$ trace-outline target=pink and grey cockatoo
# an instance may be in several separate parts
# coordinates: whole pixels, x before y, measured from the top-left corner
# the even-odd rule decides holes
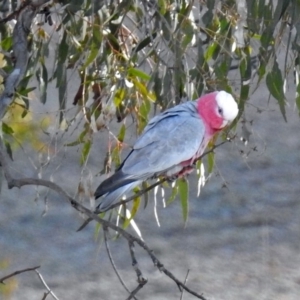
[[[105,211],[115,202],[119,200],[125,193],[138,185],[145,180],[159,176],[171,177],[178,176],[186,172],[188,173],[196,159],[202,155],[208,143],[215,133],[221,130],[236,118],[238,111],[238,106],[231,94],[224,91],[217,91],[205,95],[194,101],[189,101],[171,108],[156,116],[150,121],[139,138],[136,141],[131,151],[120,166],[116,170],[114,174],[100,184],[95,193],[95,198],[103,197],[97,209],[98,212]]]

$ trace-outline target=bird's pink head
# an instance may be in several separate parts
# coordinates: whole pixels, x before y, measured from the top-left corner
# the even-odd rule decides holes
[[[205,124],[207,128],[208,132],[213,133],[220,130],[226,126],[235,119],[238,113],[238,108],[237,104],[231,94],[224,91],[216,91],[203,96],[198,99],[198,112]]]

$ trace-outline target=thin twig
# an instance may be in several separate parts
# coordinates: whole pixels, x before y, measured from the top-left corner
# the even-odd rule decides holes
[[[50,295],[51,293],[51,295],[55,300],[59,300],[59,299],[53,292],[49,287],[47,284],[39,271],[35,269],[34,271],[38,274],[38,276],[40,279],[42,283],[47,290]],[[45,294],[43,295],[45,296]],[[45,297],[43,298],[45,299]]]
[[[138,285],[131,293],[127,299],[126,297],[126,300],[130,300],[133,299],[138,292],[144,285],[145,284],[138,284]]]
[[[4,284],[4,281],[19,274],[30,271],[34,271],[39,268],[41,267],[39,266],[35,266],[37,267],[28,268],[16,271],[8,275],[1,278],[0,279],[0,283]]]
[[[188,269],[184,282],[185,285],[187,282],[188,277],[190,270]],[[184,291],[182,288],[181,297],[180,295],[180,300],[183,300]]]
[[[50,293],[49,292],[45,292],[42,299],[40,300],[45,300]]]
[[[139,268],[138,263],[135,256],[134,245],[135,244],[131,241],[129,241],[128,244],[129,244],[129,248],[132,261],[132,265],[136,273],[137,277],[138,284],[139,283],[144,283],[144,285],[147,281],[147,279],[143,277],[141,270]]]
[[[121,276],[118,271],[113,259],[112,256],[109,246],[107,236],[108,232],[108,228],[105,226],[103,226],[104,238],[106,249],[110,262],[121,284],[128,293],[131,294],[130,290],[127,287]],[[136,299],[135,297],[134,299]]]

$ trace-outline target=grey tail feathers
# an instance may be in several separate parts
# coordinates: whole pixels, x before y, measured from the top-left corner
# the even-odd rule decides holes
[[[100,184],[96,190],[94,195],[96,199],[103,196],[103,198],[97,208],[100,211],[104,211],[110,207],[114,203],[121,199],[122,195],[139,184],[140,180],[135,179],[132,175],[128,175],[124,173],[119,169],[110,177],[105,180]]]
[[[97,208],[99,212],[103,211],[105,211],[108,209],[115,203],[120,200],[123,195],[128,191],[132,189],[138,185],[142,181],[134,181],[118,188],[115,190],[111,192],[108,192],[103,198]]]
[[[108,178],[101,183],[96,190],[94,195],[96,199],[106,194],[114,191],[119,188],[135,181],[137,180],[131,176],[133,175],[127,175],[120,170],[118,170],[118,171]]]

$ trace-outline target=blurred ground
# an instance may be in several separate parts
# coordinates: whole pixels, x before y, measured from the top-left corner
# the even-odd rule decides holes
[[[252,108],[248,109],[247,120],[252,123],[250,142],[246,148],[239,141],[227,144],[217,149],[215,173],[202,191],[200,197],[196,198],[196,181],[192,175],[190,185],[190,214],[187,226],[183,227],[180,204],[176,201],[166,208],[159,210],[161,228],[156,225],[152,204],[139,214],[137,220],[146,242],[170,271],[183,281],[189,269],[188,286],[212,300],[253,300],[296,300],[300,299],[300,184],[300,159],[299,118],[294,107],[294,95],[288,94],[288,100],[291,105],[287,107],[288,123],[285,123],[274,100],[268,104],[268,92],[261,88],[250,100]],[[121,286],[110,264],[103,244],[94,241],[94,225],[90,224],[83,232],[75,233],[82,221],[75,211],[52,191],[48,197],[49,212],[43,217],[45,189],[28,187],[9,191],[3,183],[0,202],[0,261],[6,260],[10,261],[9,268],[0,271],[0,277],[17,270],[38,265],[47,283],[61,300],[78,299],[126,299],[127,295]],[[81,172],[78,162],[80,153],[75,149],[62,150],[50,159],[52,164],[44,170],[42,177],[47,179],[52,173],[54,181],[60,184],[70,195],[74,195]],[[138,298],[143,300],[180,299],[180,293],[176,285],[157,270],[144,252],[137,248],[137,255],[141,268],[149,282],[140,292]],[[132,289],[136,286],[135,274],[131,266],[127,244],[122,238],[110,243],[115,262],[128,286]],[[41,299],[45,290],[34,272],[17,275],[18,287],[11,299]],[[15,157],[13,168],[16,175],[37,176],[38,172],[29,161],[33,153],[20,151]],[[102,165],[105,151],[105,143],[100,132],[93,147],[88,169],[92,174],[96,174]],[[46,103],[54,111],[56,99]],[[100,179],[96,176],[92,187],[97,187]],[[183,299],[196,299],[186,292]],[[257,113],[255,105],[261,107],[263,112]],[[36,102],[35,108],[38,112],[41,106]],[[60,169],[54,171],[58,164]]]

